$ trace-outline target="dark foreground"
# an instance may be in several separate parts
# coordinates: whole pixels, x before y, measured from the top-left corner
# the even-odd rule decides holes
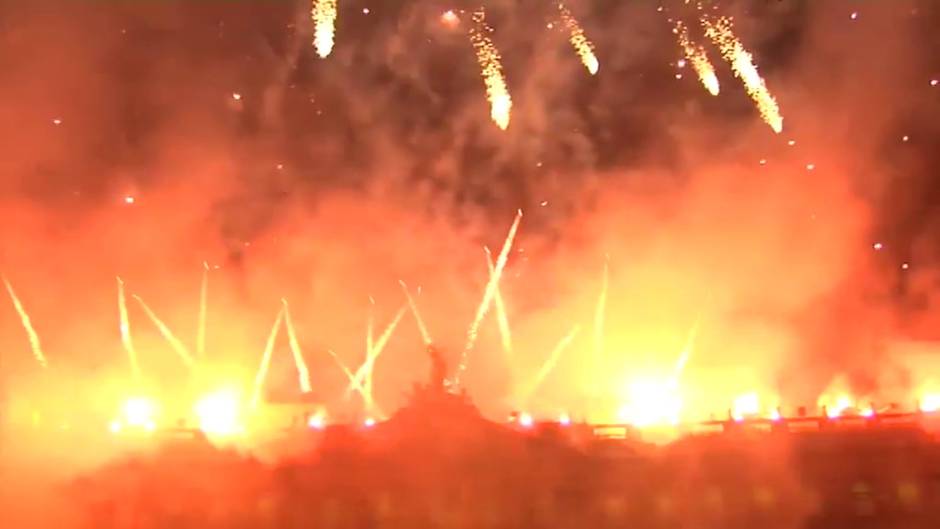
[[[203,528],[542,528],[575,527],[688,528],[824,528],[861,527],[896,528],[940,528],[940,446],[921,429],[907,426],[850,428],[798,433],[741,432],[689,437],[661,449],[624,441],[606,441],[577,434],[577,427],[543,427],[522,433],[485,421],[457,397],[441,399],[418,394],[415,404],[366,432],[334,428],[295,442],[309,443],[307,454],[273,467],[193,441],[166,447],[155,455],[130,459],[106,467],[73,482],[65,492],[79,528]]]

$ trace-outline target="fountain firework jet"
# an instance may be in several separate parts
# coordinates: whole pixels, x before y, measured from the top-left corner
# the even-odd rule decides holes
[[[691,327],[682,351],[674,369],[673,380],[678,381],[693,351],[697,337],[700,325],[701,316],[699,315]]]
[[[467,336],[467,341],[461,355],[459,363],[452,384],[455,387],[459,386],[461,374],[466,370],[468,357],[476,342],[480,324],[487,313],[495,295],[498,285],[507,262],[511,248],[523,214],[521,208],[514,219],[497,260],[495,268],[488,281],[480,304],[477,309],[475,317],[468,329]]]
[[[299,379],[299,388],[302,393],[308,393],[312,391],[309,372],[308,368],[302,354],[290,314],[287,299],[282,299],[284,319],[286,327],[289,343],[298,373]]]
[[[416,303],[409,290],[405,282],[399,279],[399,283],[403,290],[407,300],[408,305],[414,317],[424,344],[429,346],[432,342],[432,339],[423,319],[421,316]]]
[[[491,118],[500,129],[506,130],[509,125],[511,114],[512,102],[506,82],[502,67],[500,54],[488,34],[494,31],[485,21],[485,12],[482,8],[473,14],[474,26],[470,31],[470,38],[475,51],[485,85],[487,97],[491,107]]]
[[[197,357],[201,358],[205,355],[207,316],[208,277],[209,271],[208,262],[203,262],[204,268],[200,290],[200,298],[197,333],[197,344],[196,349]]]
[[[129,319],[126,303],[126,299],[123,280],[117,276],[119,317],[120,319],[119,328],[122,345],[127,354],[132,371],[135,380],[139,382],[141,378],[141,372],[136,351],[131,337]]]
[[[521,402],[524,404],[528,399],[541,385],[547,377],[554,369],[563,351],[567,348],[577,335],[580,330],[580,325],[574,325],[567,335],[564,336],[556,345],[551,352],[549,356],[536,373],[532,380],[525,388],[522,393]]]
[[[137,295],[131,296],[137,301],[148,317],[158,329],[161,334],[171,346],[187,367],[192,368],[194,364],[194,360],[185,346],[172,332],[171,330],[154,312],[144,301],[141,297]]]
[[[513,353],[512,340],[511,331],[505,306],[498,284],[494,296],[494,301],[503,350],[507,357],[511,357]],[[488,270],[491,278],[495,272],[495,266],[493,262],[491,253],[488,247],[483,247],[487,258]]]
[[[21,302],[6,277],[2,279],[10,296],[15,309],[27,334],[32,352],[39,365],[43,368],[47,368],[48,364],[47,360],[42,350],[38,335],[33,327],[30,319]]]
[[[268,373],[278,333],[284,314],[283,306],[279,311],[266,342],[265,348],[263,352],[261,362],[255,378],[251,401],[251,408],[255,409],[260,402],[264,383]]]
[[[333,350],[328,350],[328,352],[346,376],[352,388],[361,396],[364,405],[366,409],[380,416],[384,416],[384,412],[380,409],[371,396],[356,378],[356,376],[344,362],[339,357]]]
[[[702,84],[711,95],[716,96],[720,93],[720,85],[713,66],[709,60],[705,49],[701,46],[693,43],[690,38],[688,28],[680,21],[676,21],[673,32],[677,35],[678,42],[683,49],[685,57],[691,64],[698,77]]]
[[[314,46],[318,54],[321,58],[325,58],[329,56],[334,46],[335,32],[335,25],[337,17],[337,0],[313,0],[313,4],[311,12],[311,16],[315,26]]]
[[[364,362],[357,370],[355,374],[354,379],[346,389],[346,393],[349,394],[357,384],[361,385],[369,396],[368,400],[372,402],[372,379],[375,362],[383,351],[408,307],[407,304],[399,309],[395,316],[371,348],[367,350],[367,356]]]
[[[584,31],[577,20],[570,11],[563,3],[559,3],[558,6],[561,16],[562,21],[570,33],[569,40],[575,51],[591,75],[595,75],[599,69],[599,62],[594,52],[594,45],[586,36]]]
[[[752,61],[752,57],[733,33],[731,18],[721,17],[715,19],[705,16],[700,19],[707,37],[711,39],[718,47],[724,60],[729,63],[736,76],[740,78],[748,94],[755,103],[763,120],[777,133],[783,132],[783,119],[776,101],[770,93]]]

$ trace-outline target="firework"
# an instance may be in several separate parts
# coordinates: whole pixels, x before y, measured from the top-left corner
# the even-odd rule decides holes
[[[729,63],[736,76],[741,79],[747,92],[757,106],[762,118],[777,134],[783,130],[783,120],[778,106],[775,100],[768,90],[756,67],[753,63],[752,58],[734,34],[732,28],[732,19],[725,17],[713,19],[706,16],[701,19],[707,36],[718,46],[724,60]]]
[[[369,338],[369,346],[367,349],[367,357],[357,370],[346,391],[347,394],[354,390],[356,385],[361,385],[367,395],[367,402],[373,402],[372,395],[372,379],[375,362],[381,354],[397,327],[407,308],[407,304],[400,308],[393,319],[374,343]]]
[[[491,107],[491,118],[500,129],[505,130],[509,127],[512,103],[501,64],[500,54],[488,34],[493,31],[485,21],[485,12],[481,9],[473,14],[475,24],[470,33],[471,42],[474,47],[486,89],[487,97]]]
[[[194,364],[193,359],[185,345],[174,335],[170,329],[155,313],[144,301],[141,297],[137,295],[131,296],[137,301],[148,317],[158,329],[161,334],[187,366],[191,368]]]
[[[570,344],[574,339],[580,330],[580,325],[575,325],[556,345],[551,352],[530,383],[523,392],[522,397],[523,402],[536,391],[548,375],[552,372],[560,358],[561,354]]]
[[[270,365],[276,340],[281,323],[284,316],[284,311],[283,307],[278,313],[275,321],[267,340],[265,348],[262,355],[262,360],[256,375],[251,401],[251,409],[256,408],[260,401],[263,387]]]
[[[688,28],[680,21],[676,21],[674,30],[680,45],[683,49],[686,58],[691,64],[703,85],[710,94],[714,96],[718,96],[720,89],[719,82],[714,69],[703,47],[692,42],[690,38]]]
[[[207,317],[208,278],[209,270],[208,263],[204,262],[204,268],[200,291],[200,299],[198,319],[197,338],[197,343],[196,352],[198,357],[202,358],[205,353]]]
[[[39,365],[43,368],[48,367],[48,363],[42,349],[38,335],[33,327],[30,319],[21,302],[15,293],[10,282],[3,276],[3,281],[10,296],[15,309],[27,334],[32,352]]]
[[[404,281],[398,280],[403,290],[407,300],[408,305],[414,317],[423,341],[425,345],[429,345],[432,343],[432,339],[428,330],[421,316],[416,303]]]
[[[337,0],[313,0],[311,16],[315,26],[314,46],[318,54],[321,58],[325,58],[330,55],[334,45],[335,29],[335,24],[337,16]]]
[[[599,63],[594,51],[594,44],[587,38],[583,29],[568,8],[563,3],[559,3],[558,5],[562,21],[570,33],[569,40],[575,51],[590,74],[595,75],[598,71],[599,67]]]
[[[700,324],[701,316],[697,317],[690,330],[681,353],[674,369],[673,379],[677,381],[681,375],[693,351],[697,337]]]
[[[512,337],[506,309],[498,284],[494,296],[494,303],[496,308],[497,320],[503,349],[507,356],[512,356]],[[488,247],[484,247],[487,259],[488,269],[491,278],[495,272],[495,266],[493,262],[491,253]]]
[[[119,326],[121,341],[129,360],[134,378],[139,381],[141,377],[141,373],[137,355],[131,336],[130,327],[123,281],[118,276],[117,280],[118,292],[118,304],[120,321]]]
[[[304,393],[308,393],[312,391],[309,372],[297,339],[292,320],[290,316],[288,304],[286,299],[282,299],[284,319],[288,337],[289,345],[298,371],[300,392]]]
[[[503,271],[506,265],[515,236],[522,217],[522,211],[518,210],[497,260],[494,270],[490,277],[485,289],[484,294],[473,321],[468,329],[467,336],[467,341],[461,355],[457,370],[454,377],[453,384],[456,388],[459,384],[461,375],[466,370],[469,353],[473,348],[477,339],[480,324],[487,313],[494,297]]]

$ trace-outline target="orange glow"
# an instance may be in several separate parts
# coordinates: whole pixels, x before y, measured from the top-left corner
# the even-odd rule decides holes
[[[673,425],[679,422],[682,404],[677,385],[675,380],[640,379],[631,383],[629,389],[629,401],[620,411],[620,419],[633,426],[642,427]]]
[[[243,429],[241,418],[241,401],[239,393],[233,389],[222,389],[204,396],[195,404],[195,411],[200,429],[208,435],[220,437],[231,436],[240,433]]]
[[[441,15],[440,20],[443,25],[451,29],[455,28],[460,22],[458,15],[452,10],[447,10]]]

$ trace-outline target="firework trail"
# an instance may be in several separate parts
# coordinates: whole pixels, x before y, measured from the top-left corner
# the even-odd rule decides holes
[[[736,76],[741,79],[748,94],[756,104],[763,120],[777,133],[783,132],[783,117],[775,100],[768,90],[764,81],[760,76],[751,56],[734,34],[732,28],[732,20],[724,16],[714,20],[706,16],[701,19],[707,37],[711,39],[718,47],[724,60],[730,64]]]
[[[519,225],[522,218],[522,210],[518,210],[499,255],[494,269],[485,288],[484,294],[473,321],[468,329],[467,336],[467,341],[461,354],[460,361],[453,380],[453,387],[459,386],[460,377],[467,367],[467,361],[470,352],[473,348],[477,339],[480,324],[487,313],[494,297],[505,266]]]
[[[251,408],[256,408],[260,401],[263,387],[270,365],[278,333],[284,314],[283,306],[278,313],[275,321],[266,343],[261,362],[255,378],[253,391],[251,401]]]
[[[580,330],[580,325],[574,325],[568,334],[559,341],[551,352],[549,356],[537,372],[531,383],[527,387],[523,394],[523,402],[536,391],[555,367],[562,353],[570,344],[574,339]]]
[[[200,290],[200,301],[198,318],[197,339],[197,343],[196,352],[198,357],[201,358],[205,355],[207,317],[208,276],[209,272],[208,263],[204,262],[204,270]]]
[[[338,356],[334,351],[328,349],[328,352],[333,358],[337,364],[344,373],[349,381],[351,386],[361,397],[366,408],[380,416],[384,416],[384,412],[380,409],[371,396],[357,379],[355,374],[349,368]]]
[[[494,30],[485,22],[485,12],[482,8],[473,14],[475,25],[470,32],[470,38],[475,51],[485,85],[488,100],[491,107],[491,118],[500,129],[505,130],[509,127],[512,103],[502,68],[500,54],[488,34]]]
[[[583,29],[568,8],[563,3],[559,3],[558,6],[561,16],[562,21],[570,33],[569,40],[584,65],[591,75],[595,75],[599,69],[599,62],[594,52],[594,44],[586,37]]]
[[[703,47],[692,42],[690,38],[688,28],[680,21],[676,21],[673,32],[677,35],[678,42],[683,49],[686,58],[691,64],[703,85],[710,94],[714,96],[718,95],[720,91],[720,85],[714,69]]]
[[[421,316],[415,301],[404,281],[398,280],[403,290],[407,300],[408,305],[415,319],[424,344],[429,345],[432,343],[432,339],[426,326]]]
[[[7,278],[3,277],[2,279],[10,296],[15,309],[28,336],[32,352],[39,365],[43,368],[47,368],[48,364],[47,360],[42,350],[38,335],[33,327],[29,317]]]
[[[154,312],[144,301],[139,295],[131,295],[137,301],[148,317],[158,329],[161,334],[171,346],[177,354],[188,367],[192,368],[194,364],[193,358],[183,343],[174,335],[170,329]]]
[[[299,386],[302,393],[308,393],[312,391],[309,372],[308,368],[302,354],[296,335],[292,320],[290,316],[288,304],[286,299],[282,299],[284,319],[286,326],[289,344],[298,371],[299,381]]]
[[[511,357],[513,352],[511,332],[506,309],[503,300],[498,284],[494,296],[494,302],[496,309],[497,318],[503,349],[507,356]],[[488,247],[483,247],[487,257],[487,261],[490,278],[495,272],[495,266],[493,262],[491,253]]]
[[[691,327],[685,344],[674,369],[674,373],[672,378],[673,382],[677,382],[683,371],[693,351],[700,325],[701,316],[699,315]]]
[[[353,390],[356,385],[361,385],[369,396],[369,400],[372,400],[372,377],[375,363],[377,359],[383,351],[408,307],[406,305],[400,308],[393,319],[385,329],[378,339],[367,352],[367,358],[357,370],[355,374],[354,379],[347,388],[347,394]]]
[[[124,282],[117,276],[118,296],[118,303],[120,322],[119,327],[122,345],[127,353],[133,374],[136,380],[140,381],[141,375],[140,368],[136,351],[134,347],[130,332],[130,327],[124,288]]]
[[[337,15],[337,0],[313,0],[313,4],[311,12],[311,16],[315,26],[314,46],[318,54],[321,58],[325,58],[330,55],[334,45],[335,30],[335,26]]]

